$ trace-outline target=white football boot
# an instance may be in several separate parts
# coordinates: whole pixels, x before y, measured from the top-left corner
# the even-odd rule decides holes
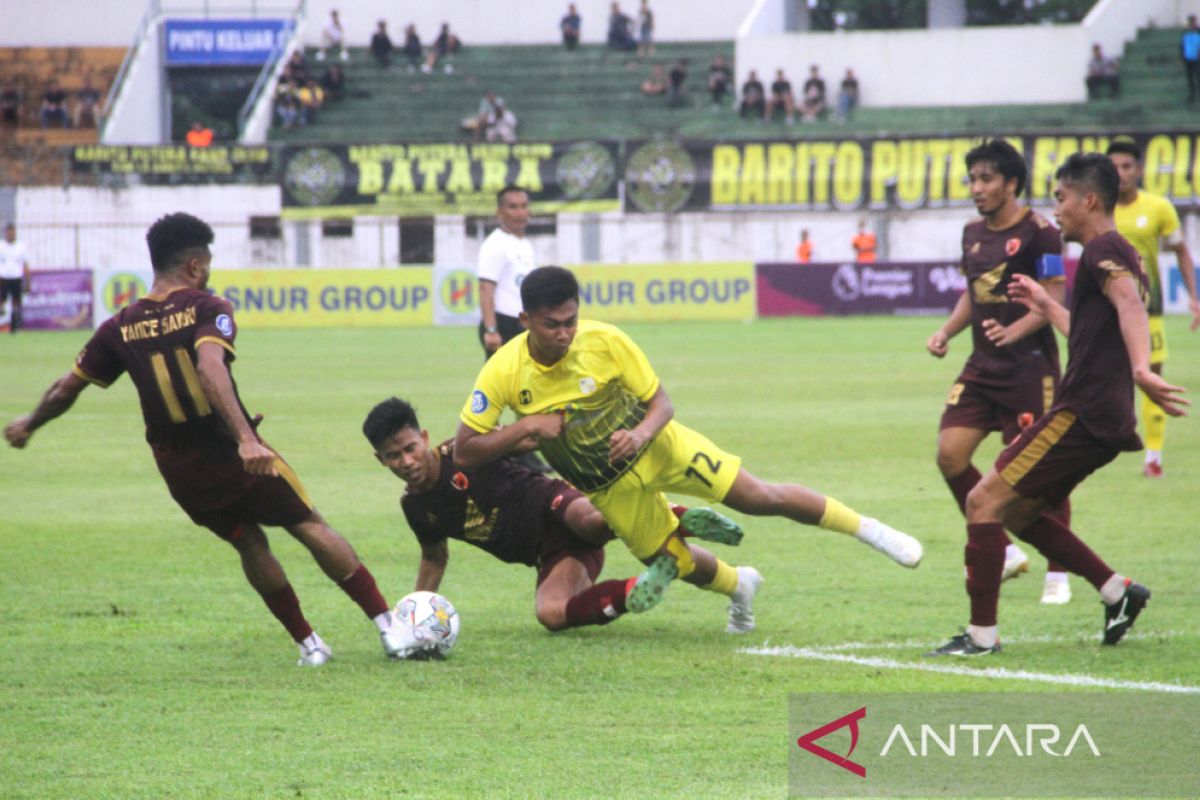
[[[320,666],[332,659],[333,655],[331,650],[318,634],[314,632],[303,642],[298,643],[300,657],[297,663],[300,666]]]
[[[747,633],[755,630],[755,619],[752,607],[753,601],[764,580],[760,573],[753,567],[745,566],[740,566],[736,568],[738,576],[737,588],[730,598],[728,624],[726,629],[727,633],[736,634]]]
[[[917,568],[923,557],[923,548],[919,541],[907,534],[894,529],[874,518],[863,516],[855,538],[869,545],[888,556],[901,565],[910,568]]]

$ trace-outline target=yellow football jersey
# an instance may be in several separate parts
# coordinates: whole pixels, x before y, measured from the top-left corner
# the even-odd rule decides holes
[[[559,438],[543,441],[539,449],[556,471],[582,491],[593,492],[610,484],[627,471],[637,459],[637,455],[616,464],[609,463],[610,437],[615,431],[635,427],[644,417],[646,405],[661,383],[643,352],[628,336],[612,325],[588,320],[579,322],[576,336],[566,356],[550,367],[536,362],[529,353],[528,333],[520,334],[502,347],[486,362],[461,413],[460,421],[479,433],[487,433],[495,427],[504,408],[513,409],[519,417],[544,413],[564,413],[564,429]]]
[[[1123,205],[1118,202],[1114,214],[1118,232],[1131,243],[1141,256],[1150,282],[1150,295],[1149,314],[1160,316],[1163,312],[1163,300],[1158,262],[1158,256],[1161,246],[1161,239],[1169,236],[1180,228],[1180,220],[1174,207],[1166,198],[1140,190],[1134,202]]]

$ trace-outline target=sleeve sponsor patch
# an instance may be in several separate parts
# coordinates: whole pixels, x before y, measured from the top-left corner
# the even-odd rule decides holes
[[[473,413],[479,414],[484,412],[489,407],[489,402],[485,393],[479,390],[475,390],[472,394],[471,403],[471,409]]]
[[[216,317],[215,326],[222,335],[229,337],[233,335],[233,322],[231,317],[227,314],[221,314]]]

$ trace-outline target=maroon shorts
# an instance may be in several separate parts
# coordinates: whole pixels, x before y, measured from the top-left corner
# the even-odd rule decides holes
[[[584,541],[573,534],[566,526],[565,518],[568,506],[586,496],[561,479],[547,482],[541,502],[535,505],[541,509],[545,526],[544,544],[538,557],[537,572],[537,587],[542,584],[556,565],[566,558],[574,558],[582,563],[593,583],[602,571],[605,556],[603,547]]]
[[[293,470],[278,455],[275,464],[279,477],[254,476],[246,472],[234,443],[227,440],[218,440],[174,445],[157,444],[152,446],[157,465],[173,498],[196,524],[208,528],[221,538],[231,540],[236,534],[239,523],[255,523],[263,525],[288,527],[309,518],[312,513],[312,504]]]
[[[957,427],[1001,433],[1004,443],[1012,441],[1021,431],[1019,420],[1022,414],[1029,414],[1033,420],[1041,417],[1050,406],[1057,381],[1054,375],[1043,375],[1040,380],[1007,387],[996,387],[961,379],[954,384],[948,396],[938,430]]]
[[[1103,443],[1090,434],[1069,409],[1059,409],[1043,416],[1026,429],[1000,453],[994,465],[1001,478],[1023,497],[1044,500],[1051,505],[1057,505],[1066,499],[1077,485],[1093,472],[1112,461],[1120,453],[1119,449]]]

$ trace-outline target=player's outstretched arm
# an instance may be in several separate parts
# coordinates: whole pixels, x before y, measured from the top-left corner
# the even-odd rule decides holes
[[[449,552],[447,543],[444,539],[435,543],[421,545],[421,556],[418,568],[415,591],[426,591],[437,592],[447,567]]]
[[[275,477],[278,473],[274,465],[275,453],[261,442],[242,412],[224,359],[226,351],[222,346],[212,342],[200,343],[197,353],[197,369],[202,389],[211,406],[215,409],[238,443],[238,450],[245,469],[250,474]]]
[[[1110,280],[1105,290],[1107,296],[1117,312],[1122,336],[1129,358],[1134,380],[1147,396],[1166,413],[1171,416],[1184,416],[1186,407],[1191,403],[1181,396],[1186,390],[1182,387],[1171,385],[1151,370],[1150,363],[1148,317],[1134,280],[1130,275],[1121,275]]]
[[[454,448],[454,461],[456,466],[468,471],[476,469],[514,452],[527,450],[530,438],[540,440],[556,438],[563,429],[563,415],[559,413],[529,415],[515,423],[486,433],[481,433],[461,422],[456,433]]]
[[[54,382],[47,390],[36,408],[29,414],[16,418],[5,427],[5,437],[11,446],[18,449],[24,448],[35,430],[69,410],[81,392],[87,387],[88,383],[72,371],[67,373]]]
[[[1007,289],[1010,298],[1024,305],[1048,321],[1061,333],[1065,336],[1069,335],[1070,323],[1070,312],[1052,297],[1044,286],[1029,276],[1022,274],[1016,274]]]
[[[968,326],[971,318],[970,301],[968,294],[969,288],[960,295],[947,320],[927,339],[926,346],[928,352],[938,358],[944,357],[948,351],[949,341]]]
[[[610,451],[609,462],[614,463],[633,456],[641,450],[644,445],[654,438],[673,417],[674,411],[672,402],[661,384],[648,402],[647,409],[642,421],[632,429],[615,431],[610,438]]]

